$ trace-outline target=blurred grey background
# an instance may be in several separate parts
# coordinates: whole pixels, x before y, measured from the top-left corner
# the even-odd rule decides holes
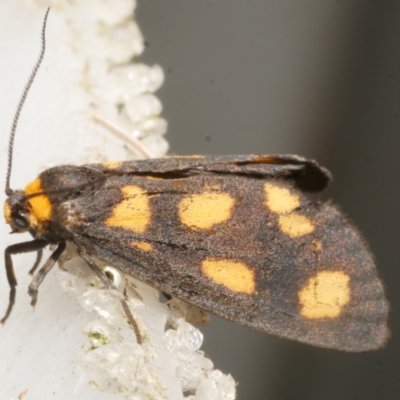
[[[223,0],[201,1],[173,0],[139,0],[137,18],[146,40],[147,50],[142,58],[145,62],[161,64],[166,72],[166,82],[159,94],[165,108],[164,113],[170,124],[167,138],[171,145],[171,154],[293,153],[316,159],[334,173],[335,182],[322,198],[333,198],[351,218],[367,238],[374,253],[392,306],[390,322],[393,336],[385,349],[367,354],[348,354],[320,349],[273,337],[215,318],[210,326],[203,330],[206,334],[204,348],[219,369],[231,373],[238,382],[238,399],[281,399],[367,400],[400,398],[399,280],[400,274],[399,246],[400,232],[399,203],[400,99],[400,1],[288,0]]]

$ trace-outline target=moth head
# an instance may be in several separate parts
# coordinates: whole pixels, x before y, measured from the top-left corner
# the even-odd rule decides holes
[[[7,198],[4,204],[4,214],[6,222],[11,226],[13,232],[20,233],[28,231],[43,231],[47,228],[51,214],[51,204],[47,195],[41,190],[41,179],[37,179],[27,185],[24,191],[16,191]]]
[[[16,232],[21,233],[29,230],[31,226],[30,219],[31,221],[29,206],[28,207],[27,196],[21,191],[15,191],[12,195],[8,197],[4,203],[4,215],[6,222],[12,227],[12,232]]]

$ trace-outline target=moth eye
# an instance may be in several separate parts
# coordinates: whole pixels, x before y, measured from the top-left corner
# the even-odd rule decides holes
[[[23,216],[21,215],[19,215],[13,219],[13,223],[15,227],[17,230],[21,231],[25,230],[29,228],[29,223],[27,219]]]

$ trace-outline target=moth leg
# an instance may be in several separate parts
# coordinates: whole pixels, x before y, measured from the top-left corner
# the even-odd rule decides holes
[[[38,252],[42,252],[42,249],[48,245],[47,240],[37,239],[27,242],[20,243],[9,246],[5,249],[5,266],[6,270],[7,278],[10,288],[9,303],[5,314],[0,323],[4,324],[8,318],[12,311],[15,302],[17,281],[14,271],[12,259],[12,255],[24,253],[37,251]],[[39,255],[35,264],[38,262]]]
[[[40,264],[41,260],[42,260],[43,250],[44,249],[39,249],[37,252],[37,257],[35,262],[33,266],[29,271],[29,274],[33,276],[36,270]]]
[[[28,294],[32,297],[31,304],[33,306],[35,306],[37,299],[38,289],[41,284],[48,273],[53,267],[60,257],[64,251],[66,247],[66,242],[64,241],[59,243],[57,249],[54,251],[46,262],[34,277],[28,288]]]
[[[117,290],[113,284],[101,270],[93,261],[87,254],[84,249],[78,248],[77,252],[89,266],[101,282],[107,289],[112,290]],[[122,307],[129,321],[132,326],[136,336],[138,344],[143,344],[143,338],[139,330],[139,327],[130,310],[125,299],[122,299],[121,302]]]

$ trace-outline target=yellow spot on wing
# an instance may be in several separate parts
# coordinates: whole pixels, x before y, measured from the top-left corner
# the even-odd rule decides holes
[[[255,294],[255,275],[253,269],[252,269],[243,263],[229,260],[223,260],[207,259],[202,262],[201,270],[205,275],[216,283],[224,286],[233,291],[248,294]]]
[[[131,245],[136,247],[141,250],[147,252],[151,251],[153,248],[151,244],[147,242],[138,242],[134,241],[130,243],[132,244]]]
[[[122,187],[123,199],[119,204],[117,204],[113,210],[112,216],[108,218],[105,222],[106,225],[112,227],[118,227],[130,230],[136,232],[144,232],[149,224],[151,218],[151,214],[148,196],[145,191],[138,186],[134,185]]]
[[[267,182],[264,186],[264,189],[266,197],[266,205],[271,212],[279,214],[283,214],[291,212],[300,206],[300,200],[298,195],[293,193],[287,188],[278,186]]]
[[[12,220],[11,215],[11,208],[7,201],[5,201],[4,204],[4,215],[5,219],[8,224],[11,224]]]
[[[312,242],[313,248],[314,246],[314,251],[319,252],[321,252],[323,250],[323,246],[321,242],[322,241],[317,240],[313,240]]]
[[[112,169],[116,169],[120,167],[122,163],[117,161],[110,161],[108,162],[104,162],[102,165],[107,168]]]
[[[204,158],[204,155],[170,155],[165,157],[166,158],[181,158],[192,159],[190,158],[196,159],[200,159]]]
[[[24,193],[28,196],[33,196],[28,198],[28,202],[31,207],[30,221],[31,225],[35,226],[39,223],[42,224],[48,222],[51,216],[52,210],[51,203],[49,197],[45,194],[43,192],[41,184],[41,179],[37,178],[26,186]]]
[[[299,291],[299,298],[302,308],[300,312],[302,316],[312,319],[335,318],[341,314],[342,309],[350,300],[350,290],[349,283],[350,279],[348,275],[341,271],[324,271],[317,274],[309,280],[305,287]]]
[[[310,233],[314,231],[314,226],[310,219],[304,216],[297,214],[291,214],[287,215],[280,215],[278,221],[281,231],[291,237],[299,237]]]
[[[203,229],[209,229],[214,225],[228,220],[231,216],[231,210],[235,200],[227,193],[220,193],[207,190],[202,193],[189,196],[182,199],[179,205],[179,215],[182,223],[192,228]]]

